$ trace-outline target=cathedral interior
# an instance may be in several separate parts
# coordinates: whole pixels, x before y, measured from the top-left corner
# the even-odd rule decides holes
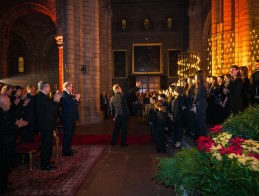
[[[259,58],[259,13],[259,0],[122,0],[9,0],[0,2],[0,82],[4,84],[19,85],[24,86],[28,84],[37,85],[38,81],[44,80],[49,82],[53,91],[61,89],[63,82],[70,81],[74,84],[76,92],[81,92],[80,107],[80,124],[95,124],[102,120],[100,109],[100,95],[103,90],[111,93],[113,84],[118,83],[125,89],[130,88],[137,80],[142,82],[142,91],[153,91],[166,88],[172,83],[193,73],[198,69],[203,69],[207,75],[213,75],[217,76],[228,73],[230,66],[234,64],[241,66],[247,66],[250,74],[253,70],[255,60]]]

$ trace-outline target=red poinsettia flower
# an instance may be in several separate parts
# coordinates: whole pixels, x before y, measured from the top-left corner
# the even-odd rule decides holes
[[[203,151],[210,152],[210,148],[213,146],[215,146],[215,142],[213,141],[211,137],[208,137],[200,136],[198,140],[196,140],[197,146],[199,150],[199,151]]]
[[[222,126],[220,125],[216,125],[213,127],[209,129],[215,134],[221,133],[222,131]]]
[[[247,154],[249,155],[247,156],[254,157],[258,160],[259,160],[259,154],[249,153],[251,154]]]
[[[224,146],[221,150],[220,148],[220,153],[221,155],[226,154],[230,154],[232,153],[238,155],[242,155],[243,151],[242,153],[242,148],[239,146],[235,145],[231,145],[228,147],[224,148]]]
[[[229,142],[236,145],[240,147],[245,140],[245,139],[237,137],[234,139],[230,139]]]

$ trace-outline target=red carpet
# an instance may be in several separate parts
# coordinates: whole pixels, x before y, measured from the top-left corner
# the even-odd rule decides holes
[[[41,171],[40,166],[39,153],[33,156],[33,169],[31,172],[28,167],[28,163],[24,164],[21,164],[17,167],[12,172],[9,179],[12,183],[11,187],[15,190],[8,195],[56,195],[74,195],[83,181],[97,161],[103,152],[106,147],[100,146],[74,146],[74,149],[78,151],[74,157],[65,157],[61,156],[57,158],[57,169],[50,171]],[[55,149],[53,149],[53,154],[55,154]]]
[[[74,135],[73,138],[73,144],[80,145],[110,145],[111,141],[111,135]],[[127,142],[129,145],[133,144],[137,144],[146,145],[151,143],[151,137],[148,135],[128,135]],[[120,141],[119,139],[118,144]]]

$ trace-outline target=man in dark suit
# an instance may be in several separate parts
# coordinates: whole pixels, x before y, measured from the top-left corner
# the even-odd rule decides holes
[[[36,125],[36,130],[38,130],[41,136],[41,169],[44,170],[51,170],[56,169],[56,166],[52,165],[50,160],[51,160],[52,151],[53,139],[53,132],[56,128],[57,122],[57,110],[60,99],[60,94],[55,94],[54,97],[54,101],[52,101],[48,95],[50,92],[50,84],[44,81],[40,81],[38,84],[39,89],[35,96],[34,101]]]
[[[79,104],[80,94],[74,94],[76,95],[72,96],[73,86],[71,82],[65,82],[63,85],[63,90],[60,102],[61,102],[61,122],[63,123],[64,127],[63,147],[62,148],[63,156],[74,156],[74,152],[75,154],[77,152],[71,148],[72,139],[75,127],[75,121],[79,119],[78,102]]]
[[[8,176],[10,172],[13,162],[15,144],[14,142],[16,133],[18,132],[20,127],[27,126],[28,122],[23,120],[23,119],[18,120],[14,118],[10,112],[10,99],[8,96],[0,94],[0,148],[0,158],[1,156],[0,165],[0,194],[3,193],[8,192],[11,190],[7,188]]]
[[[21,135],[24,142],[32,142],[34,141],[35,129],[35,119],[34,108],[34,104],[35,86],[33,85],[27,85],[27,93],[22,97],[23,101],[29,100],[29,101],[23,115],[24,119],[24,120],[28,121],[28,126],[25,127],[21,129]]]
[[[130,95],[134,95],[136,93],[135,92],[139,91],[141,84],[141,82],[137,82],[136,85],[136,87],[127,92],[122,92],[122,91],[121,87],[117,84],[116,83],[113,87],[113,90],[115,94],[112,98],[111,104],[112,104],[115,110],[115,114],[114,118],[115,122],[115,125],[112,137],[111,145],[116,145],[119,136],[120,130],[121,128],[122,130],[121,148],[122,147],[124,147],[128,145],[126,142],[127,138],[128,124],[128,117],[130,113],[127,104],[127,99]]]

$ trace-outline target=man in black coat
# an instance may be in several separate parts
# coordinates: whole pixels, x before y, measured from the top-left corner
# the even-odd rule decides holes
[[[54,101],[52,101],[48,95],[50,92],[50,84],[44,81],[40,81],[38,84],[38,89],[39,89],[35,96],[34,101],[35,112],[36,126],[36,130],[38,130],[41,136],[41,169],[44,170],[51,170],[56,169],[56,166],[52,165],[50,161],[51,159],[52,154],[53,136],[53,132],[56,128],[57,122],[57,114],[58,104],[60,100],[60,94],[55,94],[54,97]]]
[[[116,83],[113,87],[113,90],[115,94],[112,98],[111,104],[112,104],[115,110],[115,114],[114,118],[115,122],[115,125],[112,137],[111,145],[116,145],[119,136],[120,130],[121,128],[122,130],[121,148],[122,147],[124,147],[128,145],[126,142],[127,138],[128,124],[128,117],[130,113],[127,104],[127,99],[130,95],[134,95],[136,93],[135,92],[139,91],[141,84],[141,82],[137,82],[136,85],[136,87],[127,92],[122,92],[122,91],[121,87],[117,84]]]
[[[251,83],[250,94],[250,102],[252,106],[257,105],[255,104],[259,104],[259,59],[257,60],[256,60],[255,64],[255,68],[253,74],[251,75],[252,85]]]
[[[34,141],[35,129],[35,121],[34,106],[34,102],[35,86],[31,85],[27,85],[27,92],[22,98],[24,101],[29,100],[29,101],[25,110],[24,111],[24,116],[23,114],[24,120],[28,121],[28,126],[25,127],[21,129],[21,135],[24,142],[32,142]]]
[[[73,156],[76,151],[71,148],[72,139],[75,128],[75,121],[79,119],[78,102],[79,104],[80,94],[78,94],[72,95],[73,87],[72,83],[70,82],[65,82],[63,85],[63,90],[60,102],[61,104],[61,122],[63,123],[64,127],[63,147],[62,148],[63,156]]]
[[[105,120],[106,119],[108,119],[108,115],[109,117],[108,112],[109,100],[105,91],[103,91],[103,92],[100,96],[100,105],[104,115]]]
[[[20,127],[26,126],[29,123],[22,119],[18,120],[13,117],[9,110],[10,110],[10,99],[8,96],[0,94],[0,147],[0,158],[1,156],[0,163],[0,194],[4,193],[9,191],[8,187],[7,189],[8,176],[10,172],[15,151],[14,152],[15,147],[15,143],[14,142],[16,133],[18,132]]]

